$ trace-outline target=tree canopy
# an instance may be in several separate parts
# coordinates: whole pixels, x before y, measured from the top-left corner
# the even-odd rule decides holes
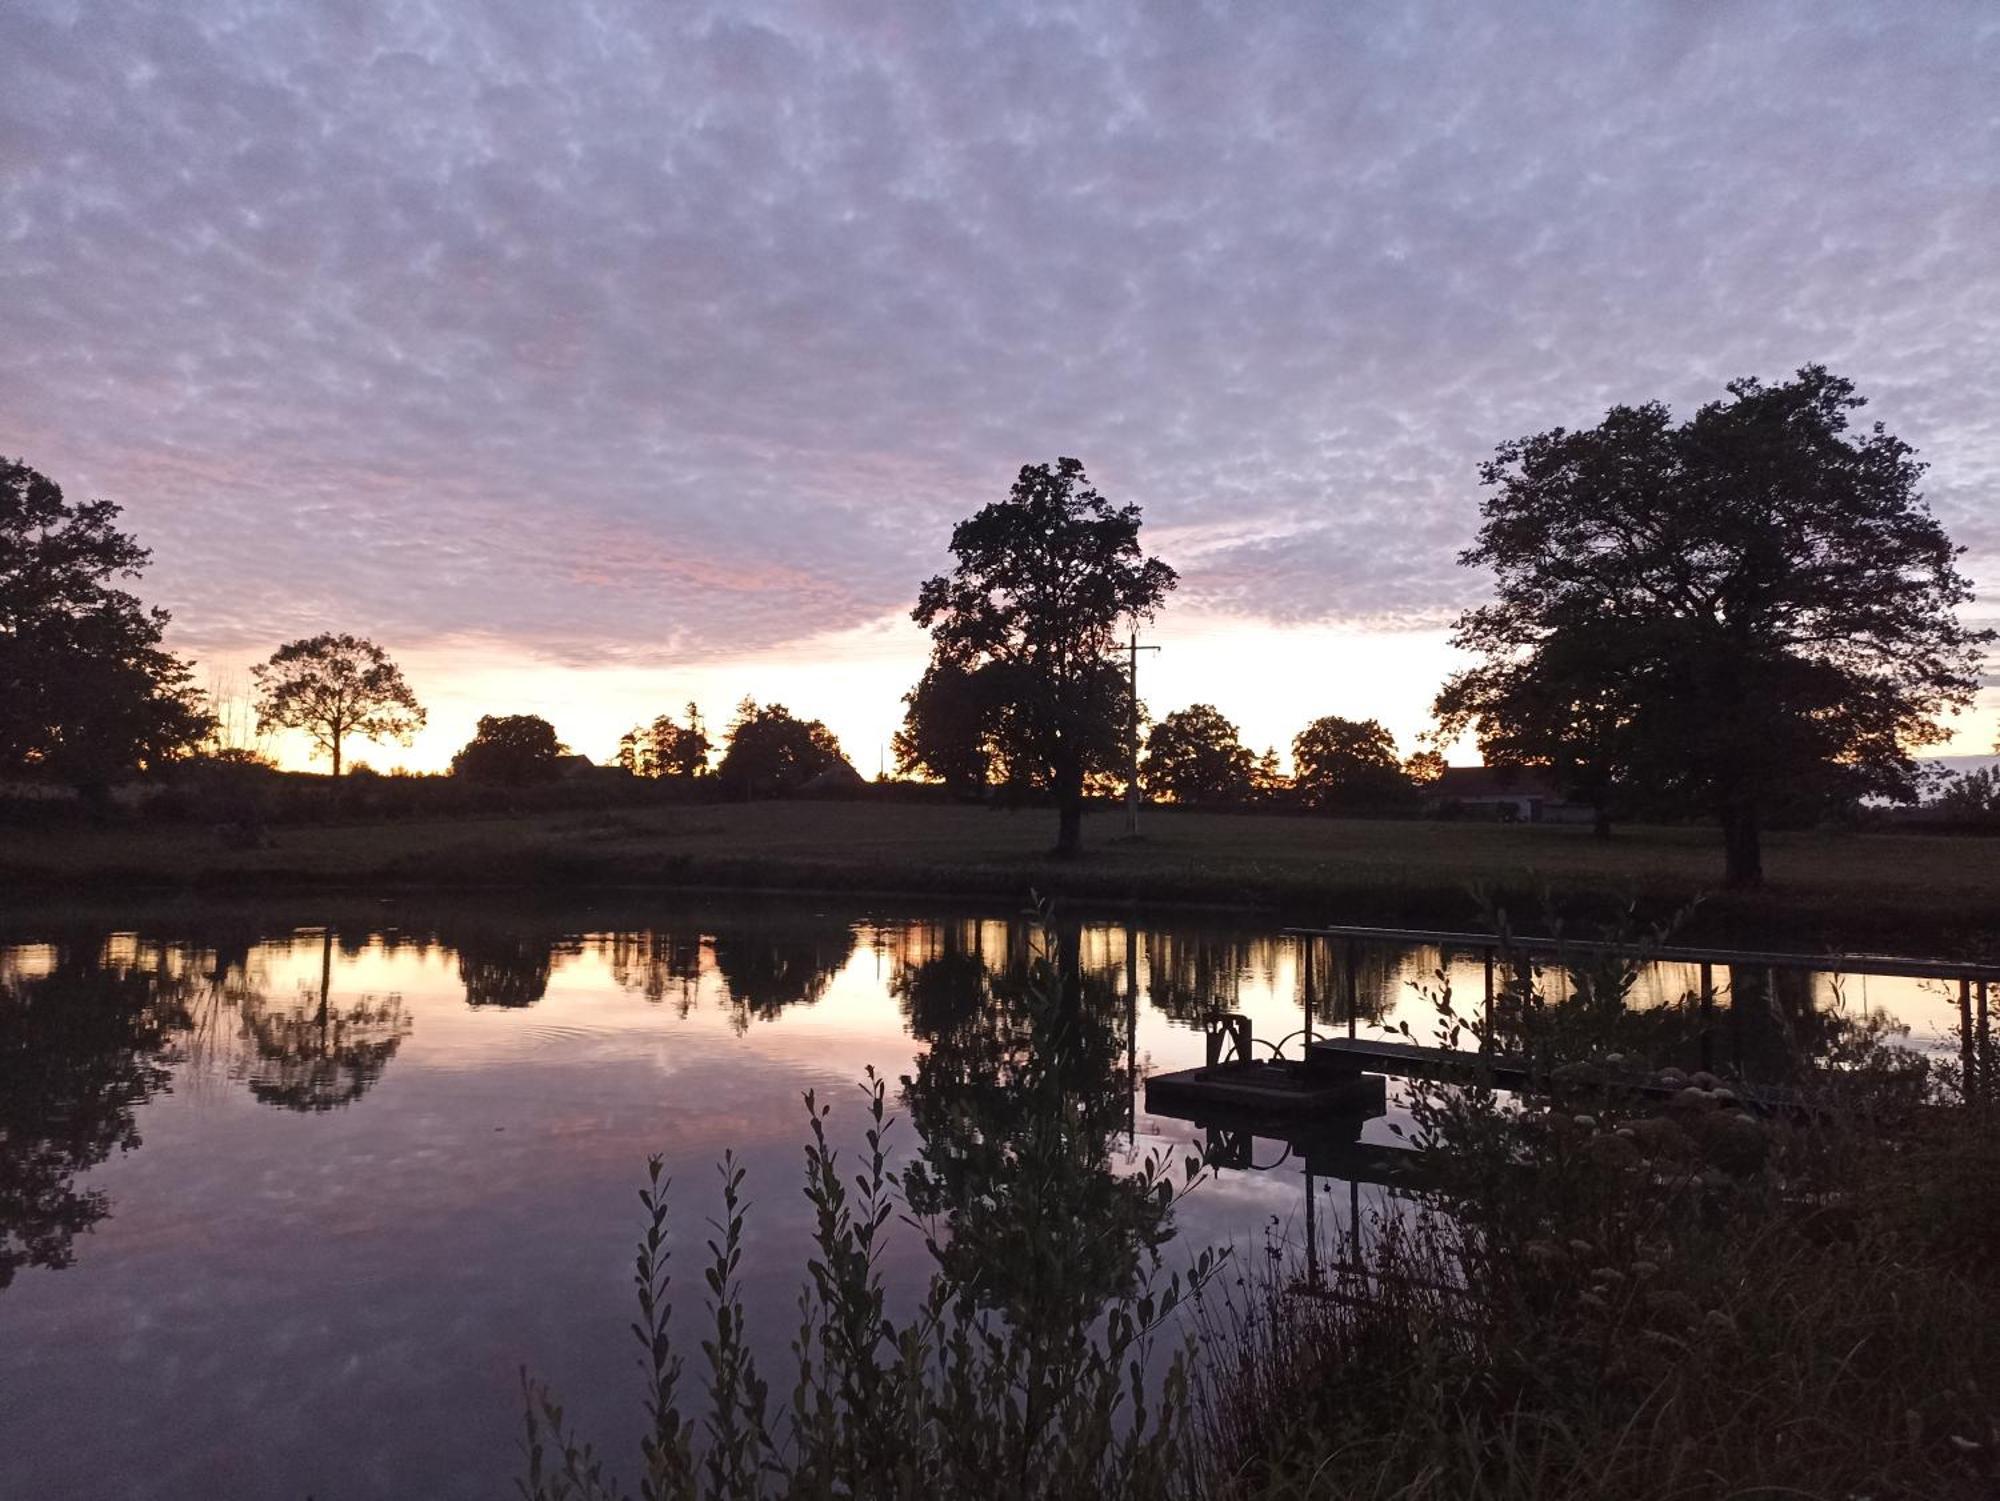
[[[1387,729],[1374,719],[1357,721],[1330,714],[1312,721],[1294,738],[1292,749],[1294,768],[1293,785],[1300,800],[1310,808],[1334,812],[1380,811],[1412,802],[1414,787],[1399,758],[1394,740]]]
[[[760,705],[748,698],[742,701],[727,736],[725,751],[716,773],[723,790],[733,796],[748,797],[781,795],[794,791],[822,773],[847,764],[837,739],[820,720],[797,720],[783,704]]]
[[[452,758],[451,773],[470,781],[506,786],[525,786],[554,780],[559,773],[560,758],[568,753],[552,725],[536,714],[481,716],[474,737]]]
[[[1762,879],[1760,830],[1775,812],[1808,813],[1871,795],[1907,800],[1917,791],[1913,749],[1945,737],[1938,716],[1970,703],[1983,633],[1966,628],[1956,610],[1972,596],[1951,543],[1917,491],[1924,465],[1879,423],[1852,434],[1849,415],[1864,404],[1851,382],[1811,365],[1778,386],[1743,378],[1678,426],[1663,403],[1615,407],[1589,431],[1552,430],[1502,444],[1482,469],[1484,526],[1461,562],[1495,572],[1498,598],[1460,618],[1453,643],[1484,659],[1446,683],[1436,707],[1446,733],[1474,728],[1491,759],[1549,766],[1592,800],[1621,787],[1639,798],[1713,815],[1723,828],[1729,882],[1748,886]]]
[[[1153,726],[1147,740],[1144,776],[1149,795],[1177,803],[1206,804],[1242,802],[1253,794],[1257,760],[1240,742],[1238,728],[1211,705],[1198,704],[1165,715]]]
[[[1074,854],[1079,847],[1085,779],[1123,742],[1129,698],[1124,677],[1109,660],[1120,622],[1150,620],[1178,579],[1167,563],[1144,557],[1139,544],[1140,510],[1135,504],[1115,508],[1090,485],[1081,462],[1068,457],[1021,469],[1007,499],[987,505],[955,528],[949,545],[957,560],[953,571],[924,582],[912,617],[933,634],[933,661],[978,677],[984,697],[988,741],[1010,765],[1011,779],[1033,776],[1053,794],[1059,811],[1058,854]]]
[[[150,554],[115,525],[120,508],[108,501],[68,502],[57,484],[20,461],[0,459],[0,776],[40,776],[98,788],[124,772],[152,770],[194,751],[214,723],[192,685],[190,667],[160,644],[170,616],[112,585],[112,579],[138,577]]]
[[[259,730],[300,729],[308,733],[317,752],[329,755],[333,777],[341,776],[343,742],[352,736],[371,741],[392,740],[407,745],[427,718],[397,666],[376,643],[351,635],[324,634],[287,643],[252,671],[258,690],[257,710]]]
[[[945,785],[955,797],[977,797],[995,780],[1000,754],[995,737],[996,704],[987,679],[952,660],[934,657],[916,685],[904,696],[905,720],[891,739],[899,773],[924,775]]]
[[[668,715],[660,715],[648,725],[636,726],[621,738],[616,763],[636,775],[655,778],[671,776],[689,778],[707,775],[711,742],[703,726],[698,707],[692,701],[685,707],[686,724],[675,723]]]

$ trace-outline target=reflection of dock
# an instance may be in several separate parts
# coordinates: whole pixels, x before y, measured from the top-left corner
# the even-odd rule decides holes
[[[1149,1114],[1190,1123],[1205,1132],[1204,1159],[1210,1167],[1246,1170],[1276,1165],[1254,1161],[1255,1141],[1282,1143],[1285,1158],[1298,1158],[1308,1175],[1382,1186],[1409,1186],[1417,1169],[1416,1152],[1359,1140],[1366,1122],[1386,1115],[1386,1080],[1380,1075],[1359,1073],[1343,1078],[1322,1073],[1309,1082],[1304,1065],[1276,1060],[1256,1063],[1228,1062],[1156,1076],[1146,1082],[1145,1107]]]

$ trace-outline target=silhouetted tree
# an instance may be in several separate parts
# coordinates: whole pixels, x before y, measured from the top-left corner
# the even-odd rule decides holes
[[[1747,886],[1761,881],[1761,827],[1773,808],[1829,806],[1871,794],[1907,800],[1916,790],[1912,748],[1943,738],[1937,715],[1971,702],[1980,648],[1992,633],[1968,630],[1955,612],[1972,594],[1955,565],[1956,551],[1917,493],[1923,464],[1880,424],[1852,437],[1848,414],[1863,405],[1850,382],[1811,365],[1780,386],[1745,378],[1678,427],[1663,403],[1614,408],[1590,431],[1553,430],[1502,444],[1482,469],[1484,527],[1461,561],[1498,574],[1498,600],[1460,618],[1454,643],[1485,660],[1445,685],[1439,717],[1554,765],[1557,746],[1574,746],[1573,763],[1630,783],[1646,796],[1708,810],[1723,826],[1728,881]]]
[[[655,778],[672,776],[693,779],[707,774],[711,743],[704,729],[697,705],[691,702],[686,706],[686,724],[678,724],[663,714],[647,725],[637,726],[621,738],[616,763],[636,775]]]
[[[1970,823],[2000,823],[2000,768],[1981,766],[1944,779],[1939,783],[1933,805],[1954,818]]]
[[[1569,799],[1593,807],[1598,837],[1608,837],[1614,809],[1633,795],[1636,745],[1630,734],[1636,707],[1652,699],[1664,702],[1673,692],[1647,669],[1643,650],[1627,650],[1629,632],[1613,622],[1590,618],[1549,631],[1533,655],[1489,663],[1450,678],[1435,700],[1442,735],[1453,737],[1475,727],[1483,761],[1493,766],[1538,768],[1547,771]]]
[[[1251,753],[1240,743],[1237,728],[1210,705],[1200,704],[1167,714],[1154,725],[1147,739],[1143,778],[1149,795],[1182,804],[1229,803],[1244,801],[1251,795],[1256,765]]]
[[[59,486],[22,462],[0,459],[0,776],[44,776],[94,791],[122,773],[155,768],[193,752],[213,727],[184,661],[161,648],[168,612],[143,607],[134,596],[111,586],[111,579],[137,577],[150,554],[114,525],[120,509],[109,501],[67,503]]]
[[[948,659],[934,658],[915,687],[902,699],[907,709],[902,727],[895,732],[892,742],[899,773],[923,775],[944,784],[955,797],[976,797],[992,783],[998,753],[993,741],[995,707],[989,679]]]
[[[329,755],[333,777],[341,776],[343,740],[351,736],[373,741],[393,740],[406,745],[427,718],[398,668],[377,644],[351,635],[324,634],[286,644],[252,672],[258,687],[257,713],[260,731],[293,728],[307,731],[316,750]]]
[[[551,724],[538,715],[481,716],[474,737],[452,758],[451,772],[469,781],[516,787],[551,781],[558,775],[560,758],[568,752]]]
[[[1377,720],[1355,721],[1331,714],[1314,720],[1294,738],[1292,749],[1294,769],[1293,784],[1302,802],[1314,809],[1333,812],[1376,811],[1409,804],[1414,788],[1404,771],[1392,736]]]
[[[795,719],[781,703],[760,707],[753,699],[743,699],[728,733],[725,751],[716,773],[722,788],[732,796],[780,795],[797,789],[813,778],[846,762],[837,739],[821,721]]]
[[[1402,768],[1406,779],[1419,790],[1426,788],[1439,781],[1448,767],[1444,755],[1435,749],[1425,748],[1414,752],[1403,759]]]
[[[1255,759],[1251,774],[1252,793],[1260,802],[1275,803],[1290,798],[1293,790],[1290,778],[1281,771],[1275,747],[1268,748]]]
[[[935,659],[984,676],[1000,712],[994,732],[1013,759],[1042,767],[1059,811],[1058,854],[1071,855],[1079,849],[1084,782],[1104,744],[1122,745],[1123,677],[1107,661],[1121,620],[1148,621],[1178,580],[1173,568],[1142,555],[1139,544],[1140,510],[1134,504],[1115,509],[1090,486],[1080,461],[1062,457],[1055,465],[1023,466],[1007,500],[986,506],[954,529],[950,546],[958,561],[952,573],[925,582],[912,617],[933,634]]]

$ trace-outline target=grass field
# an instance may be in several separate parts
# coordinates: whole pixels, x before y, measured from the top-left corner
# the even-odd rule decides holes
[[[207,827],[166,825],[0,832],[0,898],[18,904],[66,894],[100,896],[143,891],[249,892],[513,889],[552,894],[616,887],[802,888],[854,893],[1020,897],[1031,890],[1071,900],[1253,906],[1293,920],[1469,927],[1478,919],[1473,886],[1488,888],[1524,931],[1541,931],[1544,889],[1570,921],[1608,915],[1630,897],[1651,917],[1709,892],[1682,936],[1723,942],[1971,953],[2000,949],[2000,843],[1977,839],[1821,832],[1772,835],[1767,851],[1768,890],[1750,896],[1716,892],[1722,858],[1712,830],[1631,829],[1604,843],[1579,828],[1147,811],[1138,841],[1120,839],[1121,815],[1106,812],[1087,820],[1085,855],[1067,863],[1047,859],[1054,819],[1046,812],[858,802],[683,806],[501,818],[278,827],[268,848],[234,849]]]

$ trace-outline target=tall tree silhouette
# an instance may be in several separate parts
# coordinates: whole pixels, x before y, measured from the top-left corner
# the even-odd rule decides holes
[[[406,745],[427,718],[398,668],[376,643],[350,635],[325,634],[288,643],[252,671],[258,688],[257,711],[260,732],[294,727],[308,733],[316,750],[329,756],[333,777],[341,776],[343,742],[352,736],[371,741],[392,740]]]
[[[1115,508],[1090,485],[1080,461],[1062,457],[1055,464],[1023,466],[1007,499],[987,506],[954,528],[950,546],[958,561],[951,573],[924,582],[912,617],[933,634],[934,660],[985,675],[998,711],[998,737],[1015,760],[1041,768],[1059,809],[1057,854],[1071,856],[1079,850],[1085,781],[1106,745],[1122,745],[1123,676],[1108,660],[1120,621],[1149,621],[1178,580],[1172,567],[1142,555],[1139,507]]]
[[[1849,415],[1864,404],[1851,382],[1810,365],[1779,386],[1744,378],[1679,426],[1662,403],[1613,408],[1593,430],[1553,430],[1502,444],[1482,469],[1484,527],[1461,561],[1498,575],[1497,601],[1461,616],[1453,641],[1485,660],[1445,684],[1436,708],[1446,731],[1471,727],[1501,756],[1625,782],[1647,796],[1710,812],[1722,826],[1729,883],[1750,886],[1762,881],[1761,828],[1773,808],[1817,808],[1871,794],[1908,799],[1916,790],[1915,748],[1944,738],[1938,715],[1971,702],[1980,649],[1993,633],[1968,630],[1955,611],[1972,597],[1951,543],[1917,491],[1924,465],[1880,424],[1851,434]]]
[[[67,502],[59,486],[24,463],[0,458],[0,776],[44,776],[94,791],[122,773],[155,768],[193,751],[214,725],[194,688],[188,663],[161,648],[168,612],[146,608],[111,581],[139,576],[150,554],[115,525],[120,508],[107,501]]]
[[[711,744],[696,704],[690,701],[685,708],[686,723],[678,723],[663,714],[647,725],[637,726],[621,738],[616,763],[636,775],[655,778],[672,776],[691,779],[706,775]]]

